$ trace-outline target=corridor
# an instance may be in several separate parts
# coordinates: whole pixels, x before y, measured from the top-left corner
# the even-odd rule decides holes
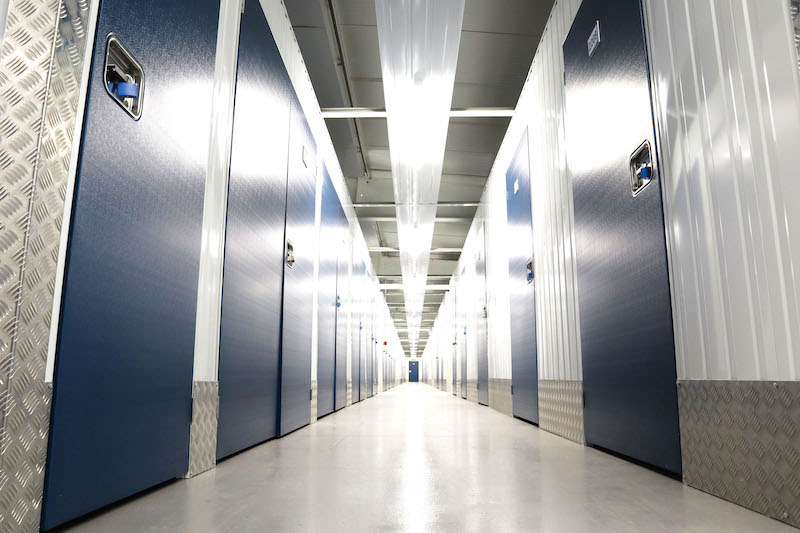
[[[413,532],[530,531],[561,532],[626,532],[793,531],[791,527],[682,484],[676,480],[599,451],[570,442],[483,406],[462,400],[424,384],[406,383],[392,390],[328,416],[285,437],[251,448],[218,464],[216,468],[191,479],[173,481],[74,525],[69,531],[80,532],[184,531],[193,533],[235,531]]]
[[[77,532],[323,532],[770,532],[800,528],[800,44],[800,0],[0,0],[0,533]]]

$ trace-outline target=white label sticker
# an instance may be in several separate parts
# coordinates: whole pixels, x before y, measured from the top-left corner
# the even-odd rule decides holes
[[[587,43],[588,45],[588,53],[589,57],[591,57],[599,45],[601,41],[600,28],[598,19]]]
[[[514,183],[514,195],[516,195],[519,190],[519,178],[517,178]]]

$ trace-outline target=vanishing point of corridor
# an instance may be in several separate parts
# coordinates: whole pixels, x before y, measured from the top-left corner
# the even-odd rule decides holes
[[[256,446],[218,464],[216,468],[189,480],[176,480],[98,514],[68,531],[80,532],[130,532],[181,531],[196,533],[238,531],[401,532],[637,532],[708,531],[751,532],[793,531],[791,527],[684,485],[676,480],[599,451],[570,442],[484,406],[462,400],[424,384],[409,383],[328,416],[285,437]]]

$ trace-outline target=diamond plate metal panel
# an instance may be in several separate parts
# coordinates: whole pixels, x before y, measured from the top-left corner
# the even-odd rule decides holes
[[[539,428],[581,444],[585,444],[585,439],[583,417],[583,385],[581,381],[571,380],[540,380],[538,389],[539,411]]]
[[[467,380],[467,400],[477,403],[479,402],[478,384],[477,380]]]
[[[192,477],[215,467],[216,459],[217,434],[219,407],[219,383],[215,381],[194,381],[192,389],[192,418],[190,432],[189,467],[186,477]]]
[[[512,379],[489,379],[489,406],[498,411],[509,416],[513,416],[512,391]]]
[[[39,526],[52,392],[51,384],[44,382],[64,205],[87,41],[89,0],[11,0],[6,35],[0,60],[0,262],[0,418],[0,531],[37,531]]]
[[[15,365],[9,358],[18,333],[19,310],[26,251],[25,245],[30,229],[32,199],[35,189],[35,171],[39,158],[38,148],[42,132],[44,107],[47,93],[47,84],[54,41],[58,1],[49,0],[35,1],[22,0],[10,2],[7,24],[7,32],[0,59],[0,162],[0,252],[2,259],[0,266],[0,317],[2,324],[0,331],[0,358],[2,362],[2,406],[7,407],[9,388]]]
[[[800,528],[800,382],[727,381],[681,380],[678,385],[683,475],[686,484]]]

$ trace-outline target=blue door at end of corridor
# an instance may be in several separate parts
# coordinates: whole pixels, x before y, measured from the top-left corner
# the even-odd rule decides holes
[[[409,382],[419,382],[419,362],[409,362],[409,367],[408,376]]]

